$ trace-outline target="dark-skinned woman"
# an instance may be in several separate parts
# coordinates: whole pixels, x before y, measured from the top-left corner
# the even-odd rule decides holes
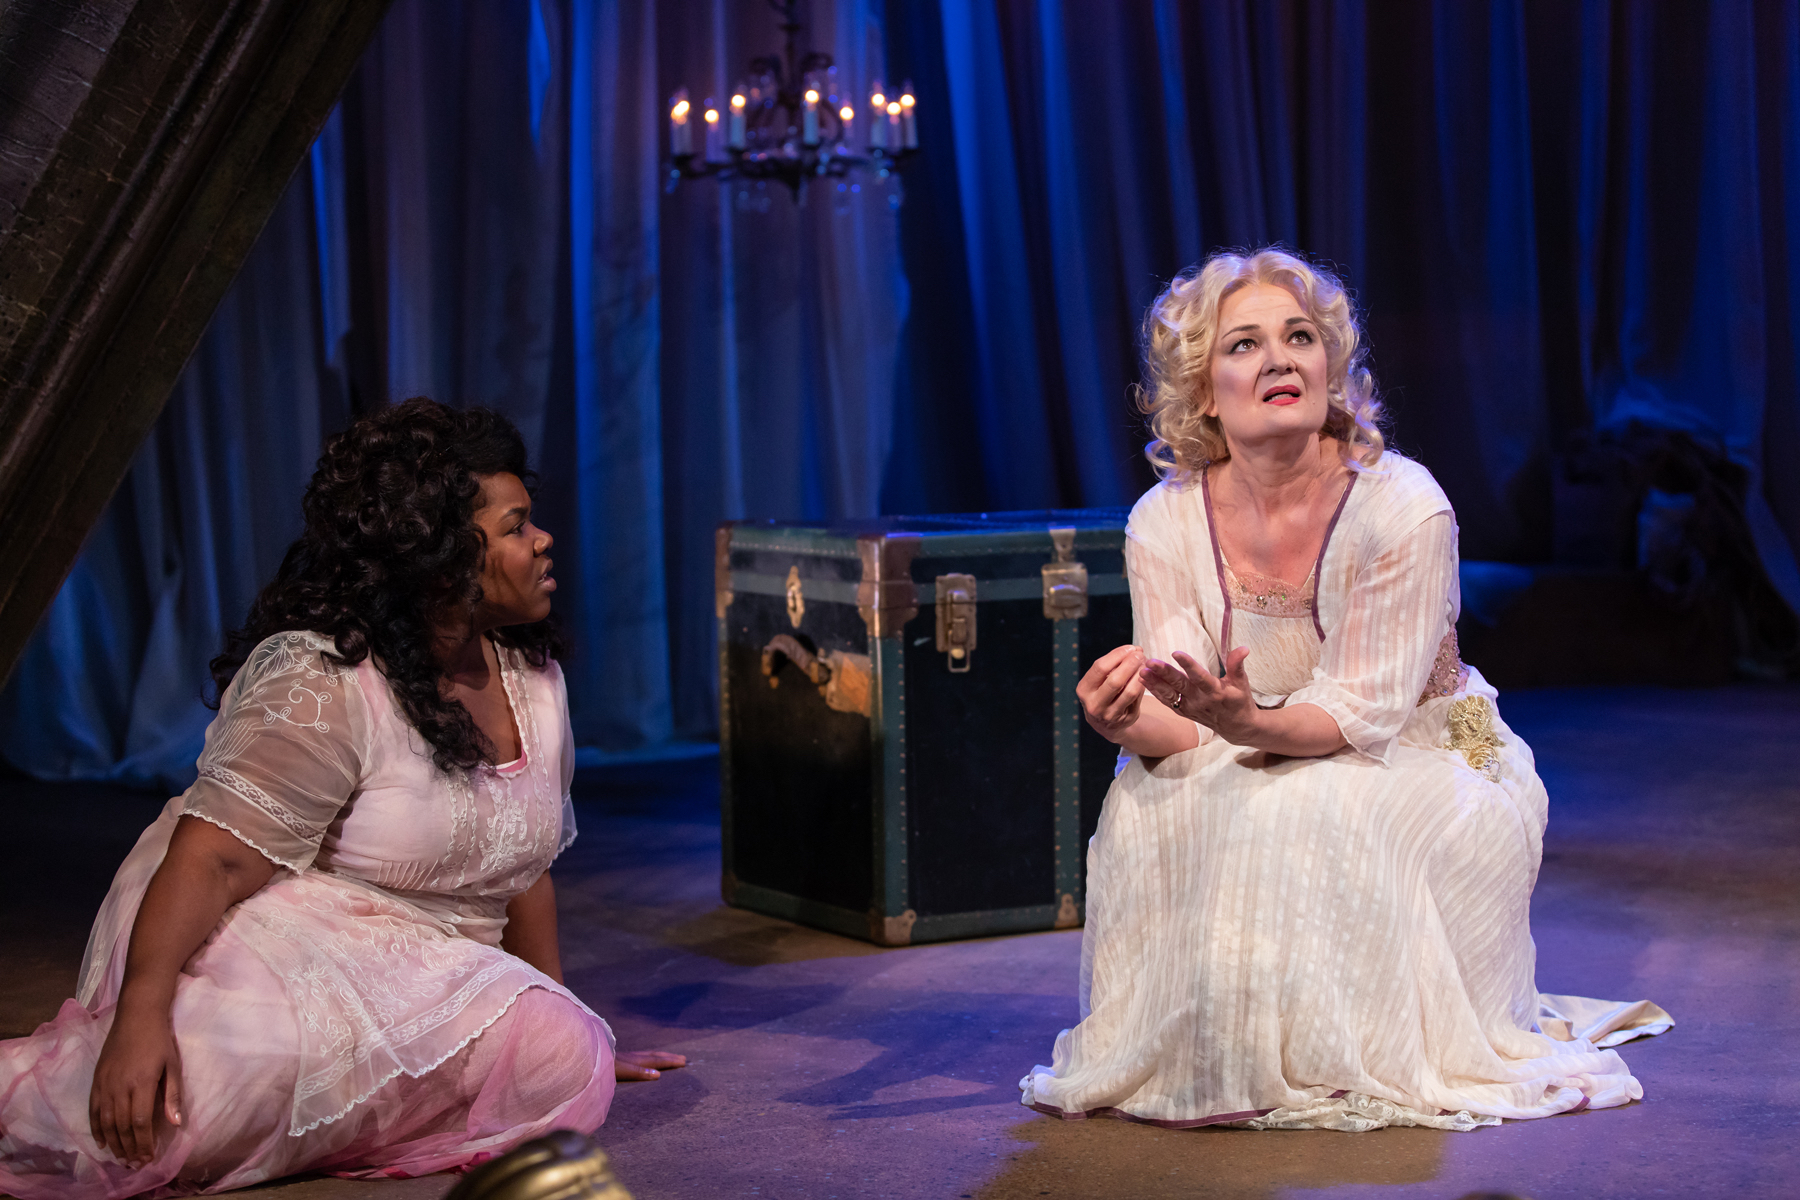
[[[552,609],[551,536],[534,525],[524,442],[504,417],[415,399],[360,421],[330,441],[303,501],[306,529],[212,668],[221,694],[192,789],[172,800],[122,865],[91,934],[77,996],[33,1036],[0,1044],[0,1191],[27,1200],[218,1192],[305,1170],[348,1176],[411,1176],[469,1166],[557,1127],[591,1131],[605,1119],[617,1078],[648,1078],[686,1061],[677,1055],[616,1053],[610,1028],[562,984],[550,863],[576,836],[569,795],[574,749]]]

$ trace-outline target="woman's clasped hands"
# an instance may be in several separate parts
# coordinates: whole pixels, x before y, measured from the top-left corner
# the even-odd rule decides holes
[[[1223,678],[1211,674],[1191,656],[1177,650],[1173,663],[1151,658],[1139,646],[1120,646],[1094,662],[1076,688],[1089,724],[1107,739],[1140,753],[1170,753],[1190,747],[1198,740],[1189,727],[1184,738],[1180,733],[1187,722],[1198,722],[1232,743],[1247,740],[1254,727],[1258,711],[1243,667],[1250,651],[1242,647],[1232,652]],[[1186,744],[1165,746],[1173,738]],[[1136,743],[1152,741],[1156,749]],[[1146,706],[1146,694],[1155,701]]]
[[[1194,748],[1200,740],[1196,725],[1206,727],[1226,742],[1289,757],[1311,757],[1334,753],[1347,745],[1336,719],[1316,704],[1305,702],[1264,709],[1257,705],[1244,667],[1250,651],[1242,646],[1229,653],[1223,676],[1215,676],[1186,652],[1176,651],[1171,663],[1149,657],[1139,646],[1120,646],[1094,662],[1076,688],[1088,723],[1100,734],[1132,754],[1151,760]]]
[[[1170,710],[1215,731],[1222,739],[1235,744],[1250,744],[1259,711],[1243,666],[1251,651],[1241,647],[1230,653],[1223,678],[1212,674],[1185,652],[1175,651],[1173,663],[1148,658],[1139,672],[1145,688]]]

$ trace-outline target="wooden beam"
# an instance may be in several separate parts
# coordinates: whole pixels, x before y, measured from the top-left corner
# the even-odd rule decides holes
[[[392,0],[3,0],[0,4],[0,680],[9,672],[124,475],[219,303],[331,109]]]

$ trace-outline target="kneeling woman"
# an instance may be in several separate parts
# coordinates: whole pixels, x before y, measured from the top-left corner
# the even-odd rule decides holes
[[[523,441],[503,417],[415,400],[360,422],[330,442],[304,499],[305,530],[212,670],[222,692],[192,788],[172,801],[122,865],[92,931],[76,999],[31,1037],[0,1044],[0,1191],[25,1199],[215,1192],[303,1170],[346,1175],[417,1175],[476,1163],[557,1126],[590,1131],[604,1120],[618,1078],[648,1078],[685,1060],[665,1054],[616,1055],[610,1028],[562,985],[550,864],[576,835],[569,796],[574,753],[551,610],[550,536],[533,524]]]
[[[1139,646],[1121,647],[1097,660],[1077,690],[1091,724],[1130,755],[1108,796],[1090,852],[1079,1025],[1058,1037],[1052,1062],[1022,1080],[1024,1103],[1064,1118],[1104,1113],[1178,1126],[1221,1123],[1356,1130],[1397,1123],[1456,1128],[1630,1102],[1642,1090],[1611,1045],[1670,1025],[1661,1009],[1538,995],[1528,916],[1546,818],[1546,795],[1529,749],[1497,716],[1494,690],[1457,655],[1457,531],[1449,500],[1424,468],[1384,448],[1350,299],[1333,277],[1280,250],[1220,256],[1169,286],[1146,321],[1152,459],[1165,478],[1133,508],[1126,550]]]

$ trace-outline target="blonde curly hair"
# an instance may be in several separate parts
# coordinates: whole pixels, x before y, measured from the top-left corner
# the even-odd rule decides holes
[[[1328,414],[1321,432],[1340,441],[1346,464],[1357,470],[1376,461],[1386,446],[1380,427],[1384,411],[1365,361],[1363,337],[1352,300],[1337,275],[1277,246],[1246,253],[1223,251],[1176,277],[1150,307],[1142,327],[1146,382],[1139,390],[1139,408],[1146,414],[1153,437],[1145,447],[1146,456],[1163,479],[1182,484],[1208,463],[1224,461],[1230,455],[1218,417],[1208,414],[1212,358],[1220,311],[1227,296],[1248,285],[1269,284],[1287,289],[1319,329],[1326,352]]]

